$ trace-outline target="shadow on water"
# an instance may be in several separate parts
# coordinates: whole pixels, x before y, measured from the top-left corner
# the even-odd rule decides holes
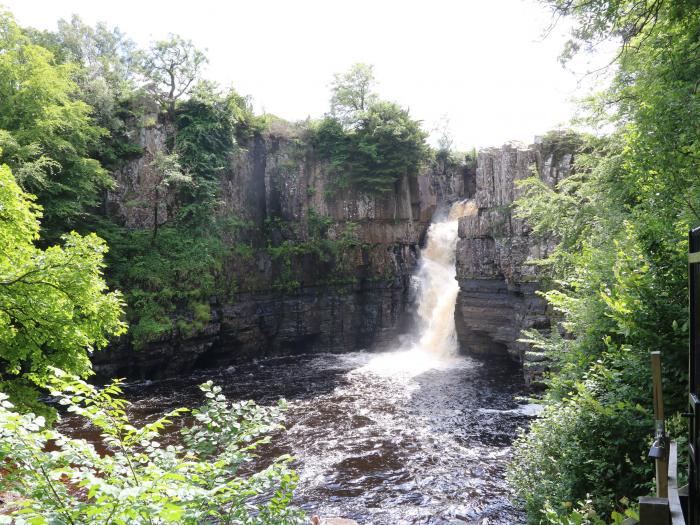
[[[122,386],[123,396],[129,403],[127,412],[132,421],[142,424],[153,420],[170,410],[181,407],[194,408],[204,404],[204,397],[198,385],[210,380],[220,387],[229,400],[252,400],[261,405],[274,405],[282,398],[292,401],[317,396],[332,391],[348,370],[348,366],[330,354],[305,354],[296,356],[277,357],[254,361],[241,365],[222,368],[197,370],[186,376],[159,380],[145,380],[129,382]],[[76,437],[84,438],[94,443],[99,443],[99,433],[96,428],[84,424],[83,420],[64,412],[58,427]],[[319,371],[324,371],[319,381]]]

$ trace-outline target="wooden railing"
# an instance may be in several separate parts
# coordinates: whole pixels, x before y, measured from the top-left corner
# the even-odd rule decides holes
[[[689,418],[688,433],[688,447],[680,453],[687,454],[689,466],[688,471],[689,486],[678,488],[677,465],[678,452],[676,443],[668,441],[665,435],[661,381],[661,357],[659,352],[652,352],[652,376],[654,388],[654,411],[656,423],[655,440],[649,455],[656,460],[656,497],[644,497],[639,500],[639,525],[700,525],[700,226],[689,232],[688,241],[689,336],[689,399],[688,412],[684,415]],[[637,523],[633,520],[627,520],[625,524]]]
[[[643,497],[639,499],[639,525],[686,525],[682,507],[678,484],[677,469],[677,444],[673,441],[669,443],[668,451],[667,494],[665,497]],[[629,525],[635,521],[628,521]]]

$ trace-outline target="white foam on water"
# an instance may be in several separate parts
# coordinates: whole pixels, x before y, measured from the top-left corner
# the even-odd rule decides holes
[[[426,247],[422,250],[418,270],[415,276],[419,293],[417,300],[417,311],[420,324],[414,339],[396,351],[380,354],[369,362],[362,370],[380,375],[393,375],[413,377],[431,369],[451,366],[458,354],[459,347],[455,329],[454,312],[459,287],[456,277],[455,257],[458,238],[458,218],[476,214],[477,209],[473,200],[464,200],[453,204],[448,215],[432,223],[427,233]]]

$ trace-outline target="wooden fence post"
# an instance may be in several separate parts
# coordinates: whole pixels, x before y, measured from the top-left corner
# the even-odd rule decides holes
[[[661,352],[655,351],[651,353],[651,360],[653,391],[653,401],[655,425],[655,443],[663,447],[663,456],[655,459],[656,471],[656,493],[658,498],[668,498],[668,445],[666,439],[663,400],[661,365]]]

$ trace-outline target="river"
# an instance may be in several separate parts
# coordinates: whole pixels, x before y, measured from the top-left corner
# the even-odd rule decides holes
[[[230,399],[252,399],[262,404],[273,404],[282,396],[289,401],[285,432],[279,434],[260,460],[284,453],[294,455],[300,480],[294,501],[311,515],[349,517],[364,525],[445,524],[513,525],[524,522],[522,513],[511,502],[504,476],[512,441],[531,416],[531,407],[516,400],[526,393],[521,370],[509,361],[482,361],[459,354],[454,325],[454,304],[458,292],[454,264],[458,217],[474,212],[473,203],[460,202],[431,225],[415,279],[418,297],[415,330],[397,341],[395,351],[340,354],[314,354],[265,359],[239,366],[198,372],[186,378],[128,384],[124,390],[131,401],[130,413],[140,422],[173,407],[201,405],[200,383],[212,379]],[[64,420],[62,425],[74,425],[76,421]]]

